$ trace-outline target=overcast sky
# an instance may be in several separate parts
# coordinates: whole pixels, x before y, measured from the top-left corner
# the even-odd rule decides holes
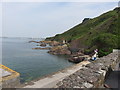
[[[12,37],[46,37],[53,36],[56,34],[61,33],[80,23],[81,23],[84,18],[93,18],[102,14],[103,13],[113,9],[116,7],[117,7],[117,2],[105,2],[101,3],[101,2],[96,3],[90,2],[92,3],[87,2],[81,3],[83,2],[75,2],[77,3],[71,2],[38,2],[35,3],[31,2],[12,2],[10,3],[6,2],[8,3],[3,3],[2,8],[2,25],[2,34],[3,36]]]

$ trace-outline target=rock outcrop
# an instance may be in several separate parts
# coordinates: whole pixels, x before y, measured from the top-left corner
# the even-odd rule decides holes
[[[33,43],[31,42],[37,43],[41,43],[38,41],[29,41],[29,43]]]
[[[34,49],[39,50],[37,49],[42,50],[47,50],[52,49],[50,47],[40,48],[42,47],[38,47],[34,48],[31,49]]]
[[[85,23],[89,20],[91,19],[89,18],[84,18],[83,22],[81,23]]]
[[[46,45],[47,44],[44,43],[40,44],[40,46],[45,47]]]
[[[56,46],[61,45],[61,43],[56,41],[50,41],[52,42],[48,44],[51,46]]]
[[[85,60],[85,57],[72,57],[68,59],[70,62],[78,63]]]
[[[36,43],[40,43],[40,46],[46,46],[46,44],[49,44],[51,46],[55,46],[62,45],[62,43],[55,41],[29,41],[30,44],[32,42]]]
[[[56,46],[61,45],[61,43],[56,41],[40,41],[40,43],[49,44],[51,46]]]
[[[71,62],[78,63],[85,60],[90,60],[91,57],[88,55],[83,54],[82,51],[78,51],[80,52],[73,53],[69,56],[71,57],[67,59]]]
[[[71,53],[71,51],[69,50],[67,45],[64,45],[60,46],[56,46],[51,48],[50,51],[47,52],[55,55],[59,54],[58,55],[60,54],[61,55],[70,55]]]

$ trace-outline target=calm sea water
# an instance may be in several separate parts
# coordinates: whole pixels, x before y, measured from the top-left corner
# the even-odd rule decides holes
[[[37,43],[29,43],[27,42],[31,40],[32,39],[22,38],[2,38],[2,40],[0,39],[1,43],[0,41],[0,46],[2,46],[2,64],[5,65],[10,68],[20,73],[21,77],[21,82],[24,82],[32,80],[42,76],[47,75],[49,74],[65,68],[70,66],[74,64],[69,62],[68,62],[67,58],[64,56],[58,56],[52,55],[46,52],[49,50],[33,50],[32,48],[36,47]]]

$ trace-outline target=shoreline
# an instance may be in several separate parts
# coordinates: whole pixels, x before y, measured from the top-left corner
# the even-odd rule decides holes
[[[37,78],[27,82],[22,83],[20,87],[25,88],[50,88],[55,87],[55,82],[57,85],[57,82],[63,79],[67,76],[71,75],[72,74],[78,70],[84,67],[84,65],[89,64],[87,63],[91,63],[87,60],[83,61],[82,61],[76,64],[73,64],[73,65],[57,71],[43,76]],[[49,43],[53,41],[36,41],[38,42],[34,41],[30,41],[36,43],[41,43],[41,42],[45,44],[49,44],[49,45],[51,44]],[[60,46],[59,45],[55,45],[54,47],[54,43],[53,45],[53,48],[56,46]],[[51,84],[53,85],[48,85]],[[42,82],[42,86],[41,84]]]
[[[51,88],[56,86],[54,85],[58,83],[57,82],[61,81],[63,79],[68,76],[72,74],[78,70],[85,67],[83,66],[86,65],[90,63],[89,61],[84,61],[82,62],[81,62],[77,64],[75,64],[71,66],[64,69],[60,70],[56,72],[54,72],[50,74],[44,76],[30,81],[28,82],[23,83],[20,87],[23,88]],[[42,82],[42,86],[41,84]]]
[[[69,43],[65,42],[52,41],[48,41],[44,40],[45,41],[29,41],[29,43],[34,42],[35,43],[39,43],[39,45],[36,45],[41,47],[36,47],[31,49],[38,50],[48,50],[47,54],[48,53],[49,53],[53,55],[68,55],[69,56],[68,61],[75,63],[81,63],[79,62],[83,61],[87,59],[88,61],[91,57],[90,54],[85,54],[85,52],[81,50],[74,52],[71,50],[70,51]],[[49,46],[51,47],[47,47],[47,45]]]

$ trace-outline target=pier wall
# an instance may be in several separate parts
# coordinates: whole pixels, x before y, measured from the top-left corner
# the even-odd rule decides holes
[[[18,77],[14,77],[10,79],[8,79],[2,82],[2,88],[15,88],[20,85],[20,78]]]
[[[20,74],[17,72],[3,65],[0,65],[0,69],[2,70],[2,76],[0,78],[0,84],[2,87],[3,88],[15,88],[20,85]]]
[[[55,88],[98,88],[103,87],[104,82],[110,71],[114,71],[116,67],[116,66],[119,62],[120,61],[120,57],[119,52],[116,51],[108,55],[98,59],[97,60],[90,63],[91,64],[86,65],[81,69],[72,74],[67,77],[66,77],[61,81],[57,83]]]

